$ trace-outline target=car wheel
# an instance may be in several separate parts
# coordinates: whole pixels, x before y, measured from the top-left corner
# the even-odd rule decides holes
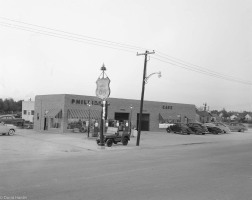
[[[99,145],[100,144],[100,140],[96,140],[97,144]]]
[[[14,135],[15,132],[12,128],[10,131],[9,129],[8,135],[10,136]]]
[[[108,139],[106,142],[106,145],[109,147],[111,147],[113,143],[113,140],[112,139]]]
[[[171,132],[170,128],[168,128],[166,129],[167,133],[170,133]]]
[[[126,137],[122,139],[122,143],[123,145],[127,145],[128,143],[128,137],[127,139]]]

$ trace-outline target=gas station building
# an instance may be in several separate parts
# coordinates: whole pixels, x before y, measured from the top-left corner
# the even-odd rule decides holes
[[[54,94],[50,95],[38,95],[35,97],[34,116],[34,130],[39,131],[46,131],[63,133],[72,132],[76,127],[85,126],[87,126],[89,122],[91,127],[98,126],[100,125],[102,107],[100,99],[94,96],[77,95],[67,94]],[[164,131],[164,124],[178,122],[191,122],[195,121],[196,113],[195,105],[191,104],[185,104],[165,102],[157,102],[144,100],[142,122],[141,127],[142,131]],[[108,126],[112,126],[110,122],[117,122],[112,125],[114,126],[119,124],[126,126],[131,123],[131,128],[137,128],[140,109],[140,100],[113,98],[108,98],[107,101],[109,105],[107,111]]]

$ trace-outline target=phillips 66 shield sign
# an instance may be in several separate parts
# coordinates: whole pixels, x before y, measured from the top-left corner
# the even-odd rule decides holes
[[[110,89],[109,84],[110,84],[110,80],[107,76],[106,78],[98,78],[96,82],[97,86],[96,91],[96,96],[101,99],[104,100],[109,97],[110,93]]]

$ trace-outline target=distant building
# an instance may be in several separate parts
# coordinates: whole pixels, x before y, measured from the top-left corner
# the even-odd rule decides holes
[[[252,114],[249,114],[249,113],[245,115],[245,119],[247,122],[252,121]]]
[[[35,102],[30,100],[28,101],[22,101],[22,119],[26,120],[24,121],[34,122],[34,107],[35,103],[34,105]]]
[[[197,111],[196,114],[196,120],[201,123],[206,123],[211,122],[212,118],[212,116],[209,112],[205,111]]]
[[[222,118],[216,114],[210,114],[212,115],[211,120],[211,122],[221,122],[222,120]]]
[[[238,118],[237,115],[234,114],[230,116],[230,120],[232,121],[237,119]]]

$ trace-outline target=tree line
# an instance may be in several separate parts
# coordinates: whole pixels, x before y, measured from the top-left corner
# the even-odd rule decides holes
[[[12,98],[4,99],[4,100],[0,98],[0,113],[2,114],[17,113],[22,111],[22,100],[16,101],[15,102]]]

